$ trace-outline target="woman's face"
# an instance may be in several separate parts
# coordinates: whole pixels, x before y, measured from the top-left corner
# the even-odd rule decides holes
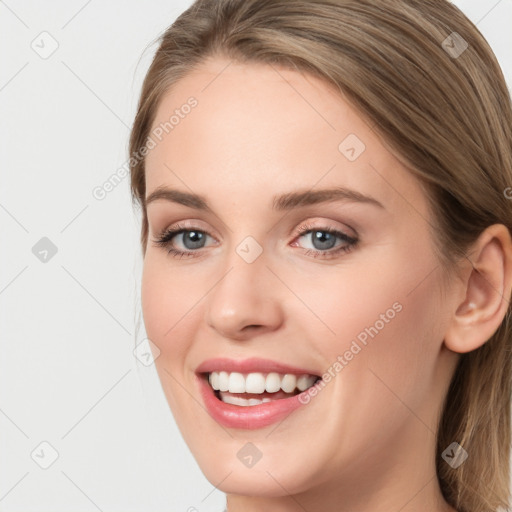
[[[146,192],[149,233],[143,269],[142,304],[147,336],[161,351],[155,363],[167,399],[180,430],[208,480],[227,493],[272,496],[301,493],[336,482],[337,487],[355,490],[365,476],[376,486],[400,472],[407,480],[412,463],[419,479],[433,470],[436,423],[440,406],[455,359],[442,343],[452,296],[442,292],[441,270],[434,254],[426,198],[417,181],[388,150],[367,122],[325,83],[307,74],[258,64],[239,64],[212,58],[181,80],[160,104],[153,126],[155,145],[146,158]],[[164,245],[154,242],[174,228],[179,232]],[[298,392],[321,377],[312,389]]]

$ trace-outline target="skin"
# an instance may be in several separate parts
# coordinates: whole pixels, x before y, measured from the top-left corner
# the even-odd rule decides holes
[[[461,278],[443,279],[427,220],[433,221],[422,188],[353,107],[323,81],[295,71],[259,64],[239,64],[214,56],[179,81],[161,102],[152,128],[164,121],[192,95],[199,103],[146,157],[146,198],[160,185],[205,196],[213,213],[164,200],[156,200],[147,206],[149,232],[142,277],[142,306],[147,335],[161,351],[155,363],[167,399],[182,435],[208,480],[226,494],[229,511],[392,511],[454,511],[441,496],[435,470],[435,435],[440,408],[460,353],[479,347],[498,326],[507,308],[500,296],[511,291],[511,243],[507,230],[496,226],[482,235],[470,256],[482,269],[482,278],[477,284],[470,264],[461,262]],[[312,400],[279,423],[255,430],[221,428],[205,411],[195,379],[195,369],[204,359],[261,357],[311,369],[320,376],[349,348],[353,340],[397,302],[403,307]],[[298,207],[288,212],[272,211],[272,196],[299,190],[327,188],[340,185],[377,199],[383,206],[345,200]],[[153,241],[176,223],[208,234],[202,248],[189,250],[191,240],[178,233],[171,243],[177,249],[195,251],[200,256],[175,258]],[[307,224],[317,229],[332,228],[357,237],[359,241],[349,252],[332,253],[346,242],[337,238],[335,249],[318,249],[311,234],[297,235],[296,229]],[[248,264],[235,250],[248,235],[261,245],[262,255]],[[365,144],[365,150],[352,162],[337,147],[351,133]],[[263,456],[251,469],[243,466],[236,454],[248,441],[257,446]],[[334,257],[314,258],[307,250],[330,251]],[[468,325],[473,325],[473,337],[465,343]]]

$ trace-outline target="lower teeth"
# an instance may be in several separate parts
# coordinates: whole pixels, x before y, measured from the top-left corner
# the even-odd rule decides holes
[[[258,405],[264,403],[270,402],[272,399],[265,397],[267,398],[260,399],[252,398],[248,399],[240,397],[234,396],[224,396],[219,398],[225,403],[240,406],[251,406]]]

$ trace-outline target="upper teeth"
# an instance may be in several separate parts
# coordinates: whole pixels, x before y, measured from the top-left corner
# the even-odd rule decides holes
[[[305,374],[297,377],[295,374],[261,373],[254,373],[244,374],[236,372],[214,371],[209,374],[209,381],[212,388],[223,392],[229,391],[231,393],[253,393],[260,394],[266,392],[273,393],[282,389],[284,392],[291,393],[297,388],[301,391],[306,390],[314,384],[317,378],[316,376]]]

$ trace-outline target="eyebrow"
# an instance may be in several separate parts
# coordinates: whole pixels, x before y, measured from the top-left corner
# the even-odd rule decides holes
[[[364,203],[376,206],[380,208],[385,209],[383,205],[376,199],[353,190],[342,187],[336,187],[334,188],[315,190],[302,190],[287,193],[273,197],[272,206],[273,210],[278,211],[285,211],[300,207],[323,203],[343,200],[344,201]],[[180,204],[188,207],[207,212],[213,213],[205,197],[197,194],[181,191],[161,186],[155,189],[145,200],[146,206],[155,201],[159,200],[163,200]]]

